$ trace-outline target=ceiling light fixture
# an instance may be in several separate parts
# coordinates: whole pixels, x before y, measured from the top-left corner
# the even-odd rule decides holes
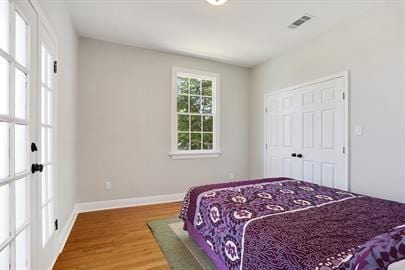
[[[225,4],[225,3],[229,1],[227,0],[205,0],[210,4],[216,6],[220,6]]]

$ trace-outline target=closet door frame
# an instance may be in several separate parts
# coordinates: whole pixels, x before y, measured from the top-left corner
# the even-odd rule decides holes
[[[264,116],[263,125],[264,141],[263,154],[264,160],[263,173],[264,177],[268,177],[269,173],[268,167],[270,154],[269,156],[268,152],[269,144],[267,130],[268,116],[267,99],[272,96],[278,95],[301,88],[331,80],[339,78],[343,78],[344,82],[344,89],[343,93],[344,105],[344,148],[343,148],[345,160],[344,162],[345,168],[344,173],[346,186],[346,190],[350,191],[350,147],[349,134],[350,128],[349,107],[350,103],[349,86],[349,70],[347,70],[342,72],[335,74],[323,77],[307,82],[275,91],[265,93],[263,102],[264,104]]]

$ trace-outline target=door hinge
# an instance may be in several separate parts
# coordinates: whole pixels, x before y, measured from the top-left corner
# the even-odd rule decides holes
[[[266,114],[268,111],[267,106],[265,109]]]
[[[345,93],[343,91],[343,100],[345,100]]]
[[[55,75],[57,72],[57,61],[54,61],[54,67],[53,67]]]
[[[344,146],[343,148],[343,154],[347,153],[346,152],[346,150]]]
[[[266,142],[265,147],[266,150],[268,148],[268,144]]]
[[[56,219],[55,222],[55,230],[58,230],[59,226],[58,223],[58,219]]]

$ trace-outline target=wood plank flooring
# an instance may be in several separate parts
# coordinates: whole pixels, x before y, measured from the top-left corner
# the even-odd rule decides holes
[[[147,221],[168,217],[178,216],[181,205],[180,203],[172,203],[126,208],[85,213],[79,214],[63,251],[58,258],[54,268],[56,270],[94,269],[107,270],[129,270],[133,269],[146,270],[169,269],[166,261],[158,245],[146,224]]]

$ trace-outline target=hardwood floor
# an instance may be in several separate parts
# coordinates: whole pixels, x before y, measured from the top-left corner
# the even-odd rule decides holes
[[[106,270],[112,269],[116,270],[145,269],[169,269],[165,259],[158,245],[146,224],[147,221],[168,217],[178,216],[180,208],[180,202],[178,203],[171,203],[136,207],[92,212],[79,214],[68,240],[63,251],[58,258],[54,268],[55,270],[94,269]]]

